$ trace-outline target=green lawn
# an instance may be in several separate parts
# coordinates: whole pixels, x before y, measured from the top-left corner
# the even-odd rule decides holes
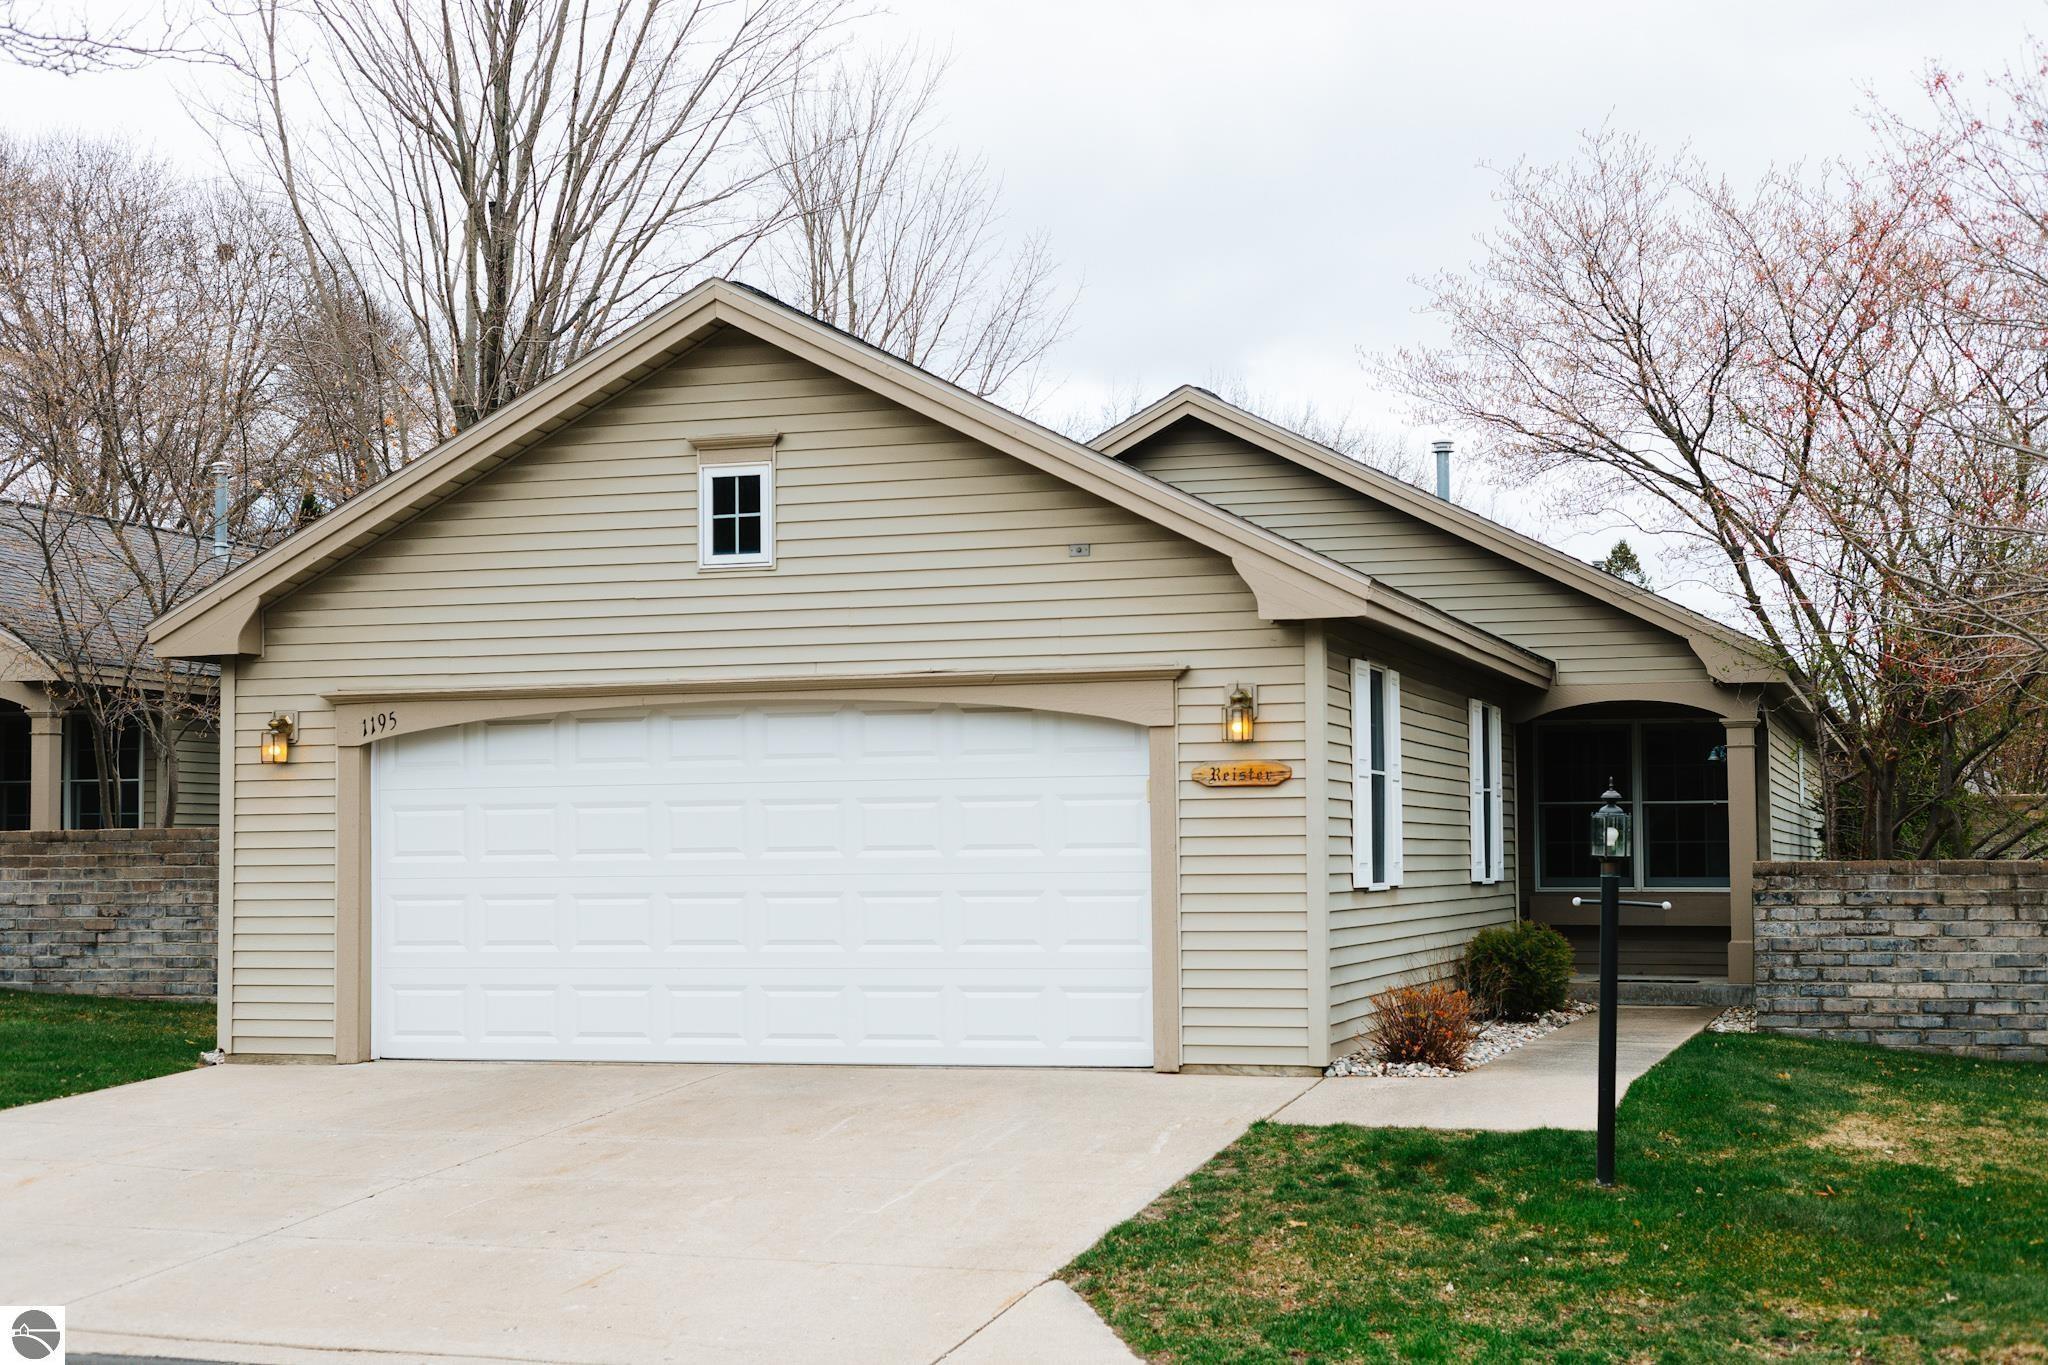
[[[172,1003],[58,995],[8,989],[0,990],[0,1109],[154,1077],[199,1066],[201,1052],[215,1047],[216,1011],[213,1002]]]
[[[1071,1264],[1064,1275],[1140,1355],[1159,1361],[1520,1360],[1722,1361],[1751,1359],[2048,1361],[2048,1066],[1967,1061],[1759,1036],[1707,1034],[1693,1040],[1630,1089],[1618,1118],[1619,1189],[1594,1187],[1592,1134],[1488,1134],[1261,1125]]]

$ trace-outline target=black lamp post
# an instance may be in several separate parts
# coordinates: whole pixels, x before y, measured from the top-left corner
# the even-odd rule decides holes
[[[1616,1094],[1618,986],[1618,917],[1621,868],[1631,851],[1631,821],[1628,812],[1618,805],[1620,794],[1611,781],[1592,819],[1592,852],[1600,861],[1600,916],[1599,1057],[1596,1177],[1599,1185],[1610,1188],[1615,1182],[1614,1125]]]
[[[1604,804],[1592,814],[1591,850],[1601,867],[1600,886],[1599,1074],[1598,1078],[1596,1179],[1599,1185],[1610,1188],[1615,1182],[1614,1125],[1617,1083],[1618,974],[1618,914],[1621,906],[1671,910],[1671,901],[1622,900],[1618,897],[1623,865],[1631,856],[1631,819],[1626,809],[1617,804],[1622,798],[1611,780],[1602,797]],[[1574,897],[1573,906],[1583,905],[1583,898]]]

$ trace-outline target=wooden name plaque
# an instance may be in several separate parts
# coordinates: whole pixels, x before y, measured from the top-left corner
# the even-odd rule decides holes
[[[1207,787],[1268,787],[1280,785],[1292,777],[1292,768],[1283,762],[1247,761],[1237,763],[1202,765],[1193,769],[1192,778],[1198,784]]]

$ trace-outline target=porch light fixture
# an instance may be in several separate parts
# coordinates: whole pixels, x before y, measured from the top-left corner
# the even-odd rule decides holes
[[[289,760],[291,744],[296,735],[296,717],[288,713],[275,713],[267,725],[262,735],[259,746],[260,761],[265,764],[284,764]]]
[[[1616,803],[1621,799],[1610,778],[1610,785],[1602,795],[1603,805],[1593,813],[1591,851],[1594,857],[1603,861],[1622,861],[1630,856],[1631,819],[1627,811]]]
[[[1254,737],[1257,708],[1255,689],[1248,689],[1240,683],[1235,685],[1229,694],[1223,709],[1224,725],[1224,738],[1230,743],[1249,743]]]

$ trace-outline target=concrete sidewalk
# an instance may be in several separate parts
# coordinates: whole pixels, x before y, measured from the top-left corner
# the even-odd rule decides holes
[[[1595,1126],[1598,1048],[1597,1016],[1590,1015],[1474,1071],[1452,1078],[1385,1078],[1353,1077],[1326,1079],[1273,1115],[1273,1121],[1308,1125],[1338,1124],[1516,1131],[1543,1127],[1590,1130]],[[1621,1090],[1702,1029],[1721,1012],[1717,1007],[1624,1006],[1619,1009],[1617,1075]]]

